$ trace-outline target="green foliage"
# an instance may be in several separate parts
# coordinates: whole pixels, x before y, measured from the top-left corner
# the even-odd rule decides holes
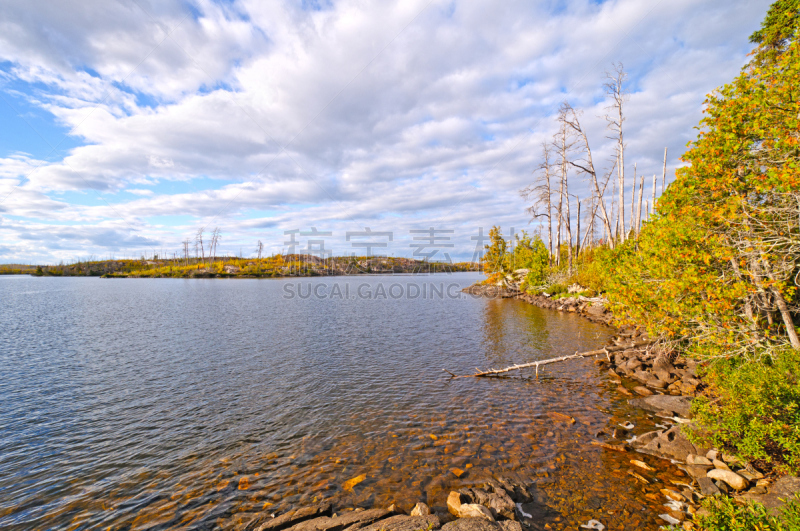
[[[738,505],[731,499],[727,497],[708,497],[703,502],[703,506],[710,514],[699,519],[700,528],[705,531],[794,531],[800,528],[800,497],[790,500],[782,507],[781,517],[771,516],[763,505],[751,502],[744,505]]]
[[[500,227],[494,226],[490,231],[489,235],[490,239],[490,243],[485,246],[485,253],[483,258],[484,272],[488,274],[495,273],[500,273],[506,271],[507,256],[507,243],[502,236]]]
[[[783,49],[791,39],[795,38],[796,30],[800,16],[800,0],[778,0],[771,5],[760,29],[753,33],[750,37],[750,42],[760,45],[761,48],[776,49]]]
[[[800,353],[787,349],[773,356],[765,356],[757,361],[746,361],[740,358],[718,360],[711,364],[706,371],[705,380],[709,387],[704,394],[693,401],[693,408],[699,427],[688,434],[696,441],[706,440],[714,446],[735,454],[745,461],[755,462],[762,469],[774,468],[784,472],[795,472],[800,470]]]
[[[528,269],[529,273],[526,277],[526,284],[530,286],[541,286],[545,284],[548,275],[549,267],[549,253],[544,243],[539,235],[535,235],[532,240],[524,230],[522,234],[509,258],[511,270],[522,269]]]

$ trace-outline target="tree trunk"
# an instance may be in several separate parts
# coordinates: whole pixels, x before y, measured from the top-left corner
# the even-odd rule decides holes
[[[667,152],[667,147],[665,147],[664,154],[663,168],[662,177],[662,196],[664,192],[666,184],[666,174]]]
[[[800,339],[797,334],[791,314],[787,304],[780,291],[771,285],[770,291],[775,299],[776,305],[783,320],[790,343],[794,350],[800,350]],[[762,259],[763,268],[771,281],[776,282],[775,277],[768,263]]]
[[[640,183],[638,197],[637,214],[636,219],[636,237],[638,238],[641,227],[642,217],[642,204],[643,194],[644,178],[644,174],[640,178]]]

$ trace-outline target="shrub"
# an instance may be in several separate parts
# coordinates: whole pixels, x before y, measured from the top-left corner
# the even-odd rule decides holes
[[[749,503],[745,505],[737,505],[729,497],[708,497],[703,502],[703,506],[709,514],[700,518],[699,523],[701,529],[709,531],[749,531],[753,530],[766,531],[792,531],[800,529],[800,497],[796,496],[782,507],[781,517],[771,516],[765,507],[758,503]]]
[[[688,434],[698,442],[705,439],[717,447],[738,455],[742,460],[754,462],[758,468],[767,471],[773,468],[783,472],[792,472],[800,470],[800,352],[786,349],[772,356],[763,356],[759,361],[748,361],[742,358],[718,360],[708,367],[705,381],[709,386],[703,395],[694,400],[693,407],[699,427]]]

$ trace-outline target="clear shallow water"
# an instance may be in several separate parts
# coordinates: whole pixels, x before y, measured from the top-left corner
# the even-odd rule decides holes
[[[0,277],[0,527],[11,529],[92,529],[233,528],[253,512],[282,510],[320,498],[333,497],[340,506],[388,506],[392,501],[408,511],[417,501],[443,506],[449,490],[472,484],[491,473],[512,475],[537,483],[546,502],[543,511],[552,529],[571,529],[593,517],[620,529],[656,528],[658,484],[643,486],[627,473],[630,457],[588,445],[594,434],[629,418],[644,432],[654,421],[631,409],[590,359],[552,365],[537,379],[445,379],[442,368],[464,375],[479,367],[496,367],[598,348],[612,331],[576,316],[543,310],[518,301],[477,299],[457,291],[480,277],[472,273],[452,275],[348,277],[277,280],[124,279]],[[408,297],[409,284],[424,285],[426,296]],[[344,481],[364,474],[364,480],[351,489],[343,488]],[[576,423],[561,422],[556,412],[574,416]],[[311,288],[324,297],[307,296]],[[459,479],[450,469],[464,470]]]

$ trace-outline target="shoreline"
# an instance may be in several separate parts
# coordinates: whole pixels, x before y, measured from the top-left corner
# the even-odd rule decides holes
[[[763,504],[773,515],[794,494],[800,492],[800,477],[765,474],[716,448],[695,446],[686,436],[679,426],[691,423],[691,400],[706,387],[698,373],[701,363],[678,355],[655,343],[639,345],[649,340],[646,333],[634,326],[617,327],[617,334],[606,347],[615,347],[615,352],[606,352],[606,358],[596,357],[595,364],[618,384],[617,392],[629,398],[628,402],[665,420],[662,429],[636,435],[630,429],[612,433],[612,439],[625,439],[624,443],[593,441],[597,446],[616,452],[636,452],[668,460],[691,477],[691,482],[662,490],[668,510],[660,516],[666,524],[679,525],[688,530],[697,528],[693,520],[705,513],[699,505],[704,497],[723,495],[740,502],[754,501]],[[473,294],[495,293],[501,298],[513,298],[545,309],[578,314],[591,321],[613,327],[613,315],[600,300],[583,297],[566,297],[554,300],[543,295],[532,295],[504,287],[475,284],[463,290]],[[639,473],[650,468],[645,465],[630,475],[645,484],[650,481]],[[638,460],[630,460],[636,468]]]

